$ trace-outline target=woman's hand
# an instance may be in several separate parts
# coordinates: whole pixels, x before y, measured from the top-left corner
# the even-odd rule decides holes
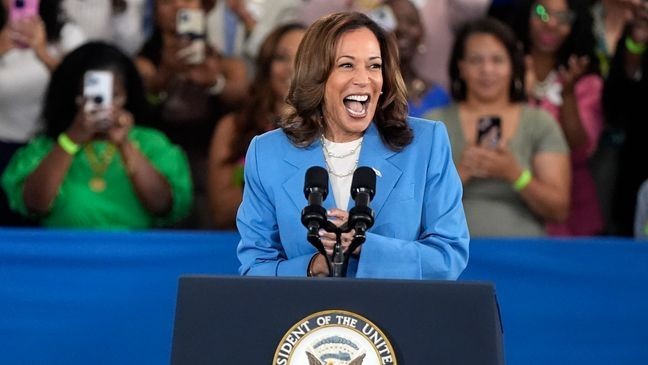
[[[479,147],[473,144],[468,144],[464,149],[461,156],[459,163],[457,165],[457,169],[463,184],[467,183],[474,177],[479,176],[479,160],[480,156],[479,151]]]
[[[44,24],[40,17],[35,16],[33,17],[24,19],[10,23],[12,40],[19,45],[26,46],[33,49],[38,53],[46,50],[47,44],[47,38]]]
[[[78,144],[85,144],[94,138],[96,134],[106,132],[109,127],[107,125],[111,120],[110,111],[86,106],[88,102],[85,98],[80,97],[77,101],[77,113],[72,123],[68,128],[66,132],[73,141]]]
[[[630,35],[633,41],[637,43],[644,44],[648,43],[648,3],[643,3],[643,6],[637,7],[633,13],[632,26],[631,30]]]
[[[206,87],[210,87],[214,85],[218,82],[219,76],[222,74],[220,58],[216,55],[207,55],[204,61],[200,64],[189,67],[186,74],[186,78],[199,85],[202,85]]]
[[[584,75],[589,65],[589,57],[585,56],[580,57],[575,55],[571,55],[567,61],[567,67],[563,66],[558,66],[558,72],[562,81],[563,89],[563,94],[567,93],[572,94],[574,91],[574,86],[580,77]]]
[[[128,111],[120,107],[113,110],[112,114],[114,123],[113,121],[112,127],[108,131],[108,137],[111,142],[117,146],[121,146],[127,139],[128,134],[132,127],[134,123],[134,118],[132,114]]]
[[[186,58],[185,51],[190,44],[189,40],[179,37],[174,37],[164,44],[162,49],[159,69],[170,74],[183,74],[187,72],[190,66],[188,64],[185,59]]]
[[[34,16],[26,19],[11,23],[10,26],[11,32],[10,37],[15,44],[20,47],[28,47],[34,50],[35,54],[41,62],[47,66],[49,70],[53,70],[58,65],[59,60],[51,55],[47,49],[47,35],[44,23],[39,16]]]
[[[517,161],[506,145],[500,144],[496,149],[492,149],[475,146],[471,150],[471,176],[483,178],[492,178],[504,180],[511,183],[516,180],[520,173],[521,169]]]
[[[571,55],[568,60],[567,67],[563,66],[559,66],[558,70],[563,87],[563,94],[567,93],[571,95],[574,91],[574,87],[579,78],[586,72],[590,62],[589,57],[585,56],[580,57],[575,55]]]
[[[321,241],[328,256],[332,256],[335,244],[336,244],[336,235],[332,232],[327,232],[323,229],[320,229],[320,235]],[[339,227],[346,223],[348,220],[349,216],[348,212],[336,208],[328,211],[328,216],[332,223]],[[354,237],[356,231],[352,230],[350,232],[342,233],[341,240],[342,252],[346,252]],[[360,246],[352,253],[359,254],[361,250]]]

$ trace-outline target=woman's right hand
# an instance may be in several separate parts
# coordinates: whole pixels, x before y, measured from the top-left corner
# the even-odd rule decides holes
[[[78,107],[76,115],[72,123],[67,130],[66,133],[75,143],[80,144],[86,143],[93,139],[97,134],[106,133],[112,126],[114,120],[113,115],[114,114],[112,109],[86,108],[86,99],[80,98],[77,102]]]
[[[185,74],[189,68],[189,66],[183,57],[183,51],[189,45],[189,41],[180,37],[176,37],[164,44],[161,54],[160,69],[162,69],[168,73],[173,74]]]
[[[632,28],[630,34],[633,41],[644,44],[648,43],[648,3],[643,3],[643,7],[638,7],[633,14]]]
[[[474,177],[480,176],[479,166],[480,162],[480,148],[474,144],[468,144],[464,149],[461,155],[460,161],[457,165],[457,169],[461,179],[462,183],[466,184]]]

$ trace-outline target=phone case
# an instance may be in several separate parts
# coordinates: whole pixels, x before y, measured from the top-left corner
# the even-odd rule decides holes
[[[199,64],[204,61],[206,52],[205,35],[205,16],[203,11],[198,9],[179,9],[177,15],[176,31],[178,35],[188,38],[191,42],[186,48],[181,51],[182,56],[188,64]]]
[[[370,18],[385,30],[391,32],[395,30],[397,26],[396,18],[390,6],[384,5],[377,7],[367,13],[368,17]]]
[[[83,95],[86,101],[85,107],[87,111],[102,109],[106,109],[112,105],[113,93],[113,74],[109,71],[87,71],[84,76],[84,80]]]
[[[39,14],[39,0],[10,0],[10,21],[17,21],[32,17],[33,17]]]
[[[176,30],[177,34],[190,37],[192,39],[203,38],[205,33],[205,16],[203,10],[197,9],[179,9],[176,18]]]
[[[497,148],[501,137],[501,119],[496,116],[489,116],[487,117],[481,117],[478,122],[478,127],[477,142],[480,146],[493,149]]]

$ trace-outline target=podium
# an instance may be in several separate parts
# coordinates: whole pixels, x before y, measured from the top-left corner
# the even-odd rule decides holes
[[[503,365],[502,329],[494,289],[489,283],[477,283],[437,281],[388,280],[337,278],[290,278],[187,276],[180,279],[176,312],[171,360],[172,365],[230,364],[279,365],[347,364],[466,365]]]

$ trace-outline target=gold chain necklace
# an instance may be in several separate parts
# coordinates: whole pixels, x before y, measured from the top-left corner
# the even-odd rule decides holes
[[[335,158],[342,159],[351,156],[356,153],[362,144],[363,139],[361,138],[358,144],[351,150],[347,153],[344,153],[340,155],[335,155],[331,152],[327,148],[325,139],[322,134],[320,137],[323,149],[323,153],[325,158],[325,162],[328,172],[332,175],[337,177],[342,178],[352,175],[356,169],[358,165],[359,161],[359,154],[356,158],[354,164],[348,172],[344,173],[338,173],[334,171],[329,161],[329,158]]]
[[[88,184],[91,190],[98,193],[105,191],[107,184],[104,175],[113,159],[117,148],[112,144],[108,143],[104,149],[100,154],[96,154],[94,147],[95,143],[90,143],[84,147],[84,151],[87,157],[90,167],[93,172],[93,176],[90,180]]]

